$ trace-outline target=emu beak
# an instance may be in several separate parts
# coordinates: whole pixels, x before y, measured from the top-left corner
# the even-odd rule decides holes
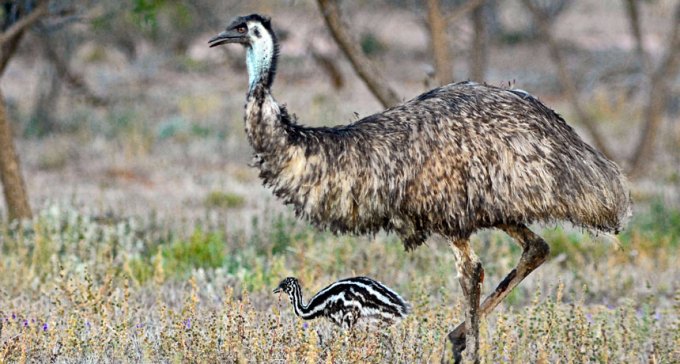
[[[248,38],[242,34],[239,33],[234,30],[227,30],[220,33],[208,41],[209,47],[213,47],[229,43],[239,43],[244,44],[248,42]]]
[[[272,291],[274,292],[272,293],[279,293],[281,290],[282,289],[280,285],[279,287],[278,287]]]

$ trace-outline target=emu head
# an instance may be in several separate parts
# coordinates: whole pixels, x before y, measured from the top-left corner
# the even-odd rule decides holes
[[[296,287],[299,287],[299,282],[296,278],[292,277],[287,277],[280,282],[276,289],[274,289],[273,293],[278,293],[282,291],[290,295],[292,295]]]
[[[209,40],[209,46],[214,47],[225,44],[234,43],[243,45],[246,49],[246,60],[249,76],[249,86],[251,91],[258,82],[263,82],[266,87],[271,87],[275,72],[278,53],[278,43],[274,31],[272,30],[270,18],[257,14],[252,14],[244,16],[239,16],[231,21],[225,30]]]

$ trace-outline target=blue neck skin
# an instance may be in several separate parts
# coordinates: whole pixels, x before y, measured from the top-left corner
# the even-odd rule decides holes
[[[262,39],[247,47],[246,53],[246,61],[249,78],[249,93],[251,93],[256,85],[261,82],[269,83],[271,80],[265,79],[270,76],[269,73],[272,63],[273,47],[271,40],[267,39]]]

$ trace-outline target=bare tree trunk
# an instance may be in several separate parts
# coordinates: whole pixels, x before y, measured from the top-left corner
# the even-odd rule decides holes
[[[480,6],[472,10],[472,20],[474,32],[473,37],[472,47],[470,51],[470,78],[475,81],[481,82],[484,81],[487,64],[488,55],[487,38],[487,34],[484,17],[484,7]]]
[[[679,0],[674,11],[673,24],[669,38],[666,53],[659,65],[651,76],[650,81],[650,88],[648,98],[648,103],[645,108],[645,121],[640,139],[634,152],[631,158],[630,176],[634,178],[642,175],[646,167],[652,159],[655,143],[663,118],[664,111],[668,102],[669,82],[675,79],[680,69],[680,2]]]
[[[427,9],[428,27],[430,32],[431,48],[435,66],[435,77],[439,85],[447,84],[453,81],[453,61],[449,43],[447,40],[447,22],[442,13],[439,0],[427,0]]]
[[[580,124],[583,125],[590,134],[596,147],[608,158],[612,158],[612,154],[607,146],[604,138],[597,127],[596,123],[583,107],[578,96],[578,90],[566,66],[560,46],[553,36],[551,26],[547,23],[545,14],[529,0],[522,0],[523,4],[532,14],[533,18],[539,29],[540,35],[548,46],[549,54],[557,68],[559,81],[573,109]]]
[[[30,218],[32,215],[28,200],[25,185],[21,173],[18,156],[15,149],[13,141],[11,127],[6,109],[3,95],[0,92],[0,180],[2,183],[4,195],[8,211],[9,220],[17,219]]]
[[[6,111],[4,97],[0,91],[0,177],[10,220],[28,218],[32,216],[24,181],[21,172],[19,159],[14,146],[9,116]],[[48,12],[47,0],[39,0],[33,11],[12,25],[0,34],[0,78],[4,73],[7,65],[14,54],[25,30]]]
[[[393,106],[401,102],[396,92],[390,87],[388,83],[379,71],[362,52],[356,41],[352,39],[350,35],[345,32],[346,26],[343,25],[341,12],[336,0],[318,0],[319,7],[332,36],[352,65],[355,71],[373,94],[380,102],[385,107]]]

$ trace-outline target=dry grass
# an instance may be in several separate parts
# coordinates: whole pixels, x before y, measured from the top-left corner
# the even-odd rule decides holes
[[[45,208],[33,222],[20,226],[3,226],[0,232],[0,362],[263,362],[280,359],[289,362],[434,362],[449,354],[444,335],[460,321],[462,302],[447,246],[435,241],[411,254],[405,253],[397,240],[387,235],[371,238],[338,237],[317,232],[287,216],[261,216],[251,231],[208,231],[200,227],[178,232],[152,219],[94,219],[65,206]],[[677,235],[679,226],[656,223],[664,229],[655,231],[642,220],[636,221],[618,247],[573,231],[546,230],[554,248],[554,258],[509,297],[505,304],[482,325],[482,362],[575,362],[678,362],[680,336]],[[291,274],[301,278],[306,296],[335,279],[355,274],[367,274],[390,284],[414,304],[414,312],[406,320],[384,332],[357,329],[346,333],[324,321],[303,322],[294,316],[286,298],[278,300],[270,292],[280,278]],[[486,292],[511,268],[519,253],[503,235],[491,232],[482,234],[473,242],[487,265]],[[677,216],[677,211],[663,211],[662,216]]]

